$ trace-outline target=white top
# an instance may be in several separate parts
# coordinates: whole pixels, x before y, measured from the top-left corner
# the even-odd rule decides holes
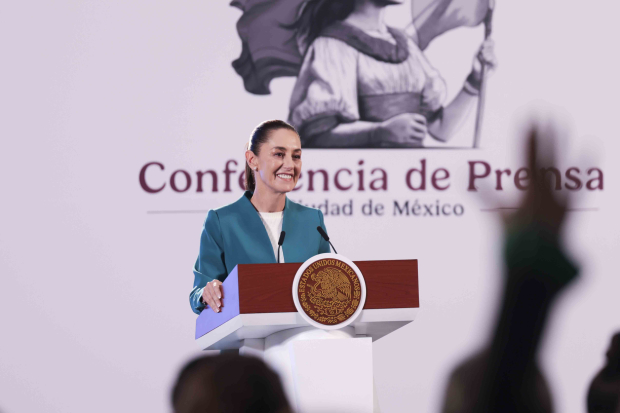
[[[263,212],[259,212],[259,215],[264,225],[272,245],[273,251],[276,258],[276,263],[278,260],[278,241],[282,230],[283,216],[283,211],[279,212],[269,213]],[[283,245],[280,249],[280,263],[284,263]]]

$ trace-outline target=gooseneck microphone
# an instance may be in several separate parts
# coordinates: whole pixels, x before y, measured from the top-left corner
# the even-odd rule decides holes
[[[277,260],[278,265],[280,262],[280,249],[284,241],[285,235],[285,231],[282,231],[279,238],[278,245],[278,251],[277,256],[278,254]]]
[[[321,226],[317,226],[317,231],[319,232],[323,239],[327,241],[330,245],[336,254],[338,254],[332,243],[329,240],[329,238],[327,234],[323,229]]]

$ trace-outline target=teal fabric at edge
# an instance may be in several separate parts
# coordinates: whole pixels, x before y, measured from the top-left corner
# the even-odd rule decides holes
[[[266,230],[258,213],[250,201],[252,193],[247,191],[240,199],[229,205],[209,211],[203,226],[198,257],[194,266],[194,284],[190,296],[190,304],[194,312],[199,314],[204,308],[199,299],[206,284],[215,279],[223,281],[237,264],[276,263],[276,259]],[[314,255],[330,252],[329,244],[321,237],[316,228],[320,225],[326,231],[321,210],[306,207],[291,201],[287,197],[284,210],[282,230],[286,233],[282,248],[285,263],[303,262]]]

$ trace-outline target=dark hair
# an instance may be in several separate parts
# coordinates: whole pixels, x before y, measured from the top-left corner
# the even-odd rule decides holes
[[[286,129],[294,132],[299,135],[297,131],[293,126],[286,122],[281,120],[268,120],[259,124],[254,130],[246,147],[246,149],[251,151],[258,156],[261,147],[263,143],[267,142],[272,132],[281,129]],[[250,167],[246,161],[245,168],[245,189],[249,191],[254,192],[256,184],[252,169]]]
[[[306,48],[320,35],[323,29],[337,21],[341,21],[347,18],[353,12],[356,2],[355,0],[309,0],[303,5],[295,22],[288,27],[296,29],[298,34],[298,38],[303,38],[302,42]]]
[[[172,405],[175,413],[196,413],[219,412],[235,413],[290,412],[290,408],[278,375],[261,360],[253,357],[246,357],[234,354],[224,354],[216,356],[202,356],[191,361],[183,367],[178,376],[172,392]]]

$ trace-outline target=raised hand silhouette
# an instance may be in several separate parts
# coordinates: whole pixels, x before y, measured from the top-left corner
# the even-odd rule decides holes
[[[557,294],[575,279],[578,271],[563,251],[561,245],[561,233],[569,203],[568,198],[560,196],[540,170],[555,164],[555,152],[552,134],[541,135],[539,129],[532,127],[527,137],[526,150],[530,176],[530,184],[520,206],[515,213],[502,215],[506,238],[504,256],[507,269],[502,300],[494,329],[487,346],[455,368],[449,380],[443,413],[498,412],[506,413],[537,412],[545,413],[553,411],[551,395],[536,360],[539,343],[545,327],[549,310]],[[543,151],[539,150],[541,141],[545,143]]]

